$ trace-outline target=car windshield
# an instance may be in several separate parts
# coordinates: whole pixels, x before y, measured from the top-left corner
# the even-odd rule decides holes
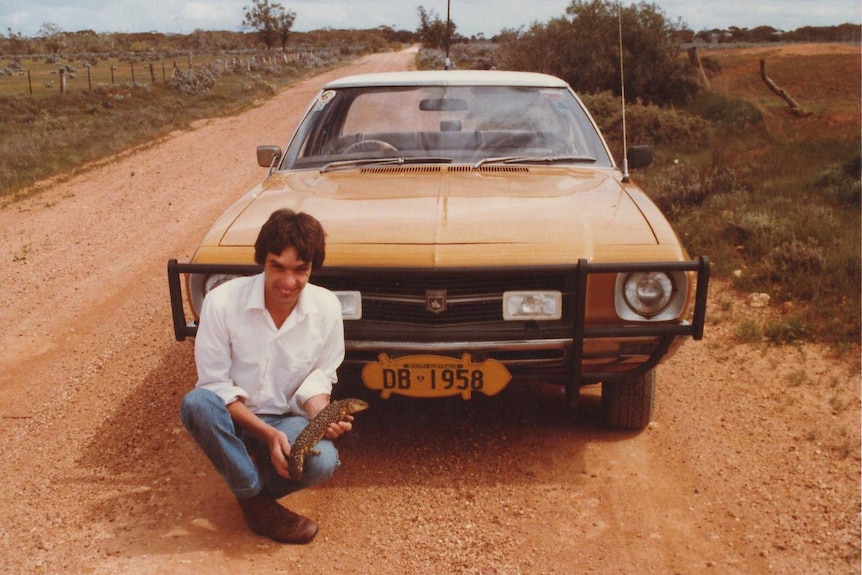
[[[579,102],[569,90],[562,88],[485,86],[436,86],[376,87],[329,89],[321,93],[300,125],[283,159],[281,169],[313,168],[327,170],[386,163],[452,162],[479,165],[494,163],[586,164],[599,167],[609,167],[613,165],[603,141]]]

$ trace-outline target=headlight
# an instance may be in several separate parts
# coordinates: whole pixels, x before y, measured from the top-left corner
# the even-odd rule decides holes
[[[562,294],[558,291],[513,291],[503,293],[503,320],[559,320],[562,316]]]
[[[206,277],[203,286],[203,292],[205,296],[208,293],[213,289],[226,282],[239,276],[234,275],[225,274],[214,274]]]
[[[190,275],[190,290],[194,312],[199,316],[204,298],[209,291],[226,282],[240,276],[233,274],[226,274],[222,273],[212,274],[196,274]]]
[[[357,291],[336,291],[335,294],[338,298],[341,304],[342,312],[342,316],[344,320],[357,320],[362,318],[362,305],[361,292]]]
[[[654,271],[655,272],[636,272],[629,274],[621,274],[617,280],[617,312],[623,319],[651,319],[656,320],[671,319],[680,313],[684,298],[679,289],[684,286],[685,278],[684,274],[670,273]]]

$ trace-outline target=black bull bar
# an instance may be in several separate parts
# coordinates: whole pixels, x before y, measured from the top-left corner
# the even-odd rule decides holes
[[[706,313],[710,266],[708,257],[702,256],[691,260],[666,262],[608,263],[591,263],[584,259],[579,260],[577,266],[558,266],[575,274],[576,282],[572,339],[574,356],[572,384],[567,385],[567,396],[577,391],[577,385],[630,378],[641,375],[654,368],[666,354],[675,338],[682,336],[690,336],[695,340],[702,340]],[[588,276],[592,274],[631,273],[640,271],[696,272],[695,303],[691,322],[612,326],[587,326],[585,316]],[[659,343],[647,361],[627,371],[599,372],[582,373],[583,348],[585,339],[620,338],[625,337],[659,337]],[[180,278],[181,274],[208,273],[220,273],[240,275],[250,275],[262,271],[258,265],[178,263],[176,259],[170,259],[167,268],[173,324],[176,340],[181,341],[196,334],[197,324],[187,321]],[[327,276],[346,273],[367,274],[371,271],[366,268],[324,268],[315,271],[315,277],[323,279]]]

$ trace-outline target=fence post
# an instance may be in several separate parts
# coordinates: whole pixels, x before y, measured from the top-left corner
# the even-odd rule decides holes
[[[136,82],[135,77],[135,73],[134,64],[132,61],[130,64],[132,80],[132,82],[133,86]]]
[[[66,90],[66,72],[65,68],[61,68],[60,71],[60,92],[61,94],[65,94]]]
[[[110,68],[111,72],[111,82],[112,86],[115,85],[115,78],[114,74],[115,70],[115,66],[113,65],[112,64]]]
[[[31,98],[33,95],[32,80],[30,71],[28,68],[27,72],[28,78],[29,91]]]
[[[88,85],[89,91],[92,91],[91,70],[91,67],[87,65]]]

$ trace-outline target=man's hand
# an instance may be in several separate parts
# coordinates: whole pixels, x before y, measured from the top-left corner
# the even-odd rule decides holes
[[[287,459],[289,456],[291,448],[287,435],[279,430],[271,427],[272,432],[267,442],[270,454],[270,461],[277,472],[281,477],[289,478],[288,465]]]
[[[310,397],[302,407],[311,420],[318,415],[330,402],[330,396],[326,394],[322,394]],[[334,440],[352,429],[353,416],[347,415],[344,420],[336,423],[332,423],[327,427],[326,434],[326,439]]]
[[[227,408],[235,424],[240,426],[249,431],[254,437],[263,442],[268,446],[271,463],[279,475],[289,478],[287,459],[290,453],[291,447],[287,435],[283,432],[269,425],[248,409],[241,399],[228,404]]]

